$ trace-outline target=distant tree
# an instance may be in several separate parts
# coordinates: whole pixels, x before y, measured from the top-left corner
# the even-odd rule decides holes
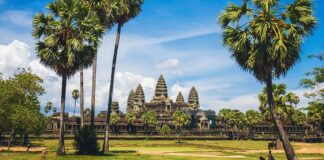
[[[190,124],[190,115],[182,111],[178,110],[174,112],[172,116],[172,120],[174,125],[178,130],[178,143],[182,142],[181,141],[181,134],[182,128]]]
[[[127,112],[125,116],[126,120],[128,124],[128,130],[131,134],[132,130],[132,125],[136,119],[136,114],[133,112]]]
[[[49,3],[47,7],[48,11],[46,14],[42,13],[37,13],[33,19],[33,37],[37,40],[36,45],[36,55],[44,65],[50,68],[62,78],[61,101],[59,140],[57,154],[60,155],[65,155],[64,134],[64,115],[65,109],[66,87],[67,79],[76,73],[81,67],[85,68],[90,66],[95,55],[94,55],[92,42],[97,41],[98,37],[92,36],[97,33],[103,31],[100,25],[97,25],[99,20],[93,13],[89,12],[89,9],[78,0],[56,0]]]
[[[291,100],[291,98],[286,98],[289,97],[296,97],[293,99],[298,99],[299,103],[299,99],[295,94],[291,93],[286,94],[286,85],[282,83],[283,84],[273,84],[273,91],[275,108],[277,115],[281,122],[286,123],[287,123],[292,120],[292,117],[295,112],[295,108],[291,105],[292,103],[298,104],[294,102],[298,102],[295,100]],[[270,122],[272,122],[273,121],[272,116],[270,112],[269,107],[267,103],[268,102],[267,97],[267,88],[265,87],[262,92],[262,93],[259,94],[259,98],[260,104],[259,109],[263,118],[263,120]]]
[[[157,120],[157,116],[155,112],[153,111],[148,111],[144,113],[141,115],[141,119],[142,123],[145,125],[145,130],[147,131],[151,130],[149,129],[156,126],[158,122]],[[151,133],[152,135],[152,130]]]
[[[103,152],[106,153],[109,151],[108,132],[111,111],[112,99],[113,95],[114,81],[115,71],[117,59],[118,50],[120,38],[121,30],[124,24],[125,24],[129,21],[134,18],[139,14],[141,10],[141,6],[144,2],[144,0],[111,0],[110,3],[114,6],[112,10],[111,10],[113,17],[114,22],[117,24],[117,30],[115,44],[113,58],[111,70],[111,74],[109,86],[109,91],[108,106],[107,110],[108,110],[107,114],[106,129],[104,141],[103,146]]]
[[[273,99],[272,82],[273,78],[279,78],[284,75],[300,60],[301,46],[303,42],[303,38],[310,36],[317,25],[317,21],[314,15],[313,4],[311,0],[296,0],[289,4],[280,2],[277,0],[242,0],[243,4],[239,5],[231,3],[228,5],[219,17],[219,23],[223,29],[223,41],[225,46],[229,48],[235,61],[241,66],[243,70],[247,71],[253,74],[258,81],[267,85],[267,93],[270,112],[272,116],[284,147],[287,159],[292,160],[297,158],[276,112]]]
[[[52,102],[48,102],[44,108],[44,112],[47,114],[51,111],[53,107],[53,103]]]
[[[162,135],[170,135],[171,133],[171,129],[168,125],[164,124],[163,124],[161,128],[161,130],[160,130]]]
[[[234,119],[234,112],[230,109],[229,109],[224,108],[220,110],[218,115],[221,120],[221,121],[225,126],[225,130],[227,131],[231,131],[232,133],[232,138],[234,141],[234,122],[235,124]]]
[[[74,112],[73,116],[75,116],[76,102],[78,98],[79,100],[80,95],[79,92],[80,91],[76,89],[72,91],[72,96],[75,102],[74,105]]]
[[[120,115],[115,113],[112,113],[111,116],[111,121],[110,121],[113,128],[113,133],[115,133],[115,129],[117,124],[118,124],[118,122],[120,119]]]
[[[322,133],[323,131],[322,129],[324,125],[324,87],[323,89],[324,81],[324,64],[323,66],[324,55],[322,52],[321,54],[316,55],[312,55],[308,56],[311,58],[316,58],[321,61],[321,66],[314,67],[314,68],[311,72],[307,72],[306,74],[307,78],[305,78],[300,81],[300,85],[305,88],[311,90],[303,95],[311,100],[306,108],[307,112],[308,111],[307,115],[309,123],[310,124],[312,128],[314,128],[317,133],[318,137],[322,137]],[[324,142],[324,138],[321,138],[321,141]]]
[[[45,127],[45,115],[42,114],[39,100],[39,96],[40,96],[46,92],[42,86],[43,80],[38,76],[34,74],[28,69],[21,69],[19,73],[16,74],[12,77],[6,80],[0,79],[0,125],[0,132],[4,132],[8,135],[10,135],[10,137],[8,145],[8,149],[10,149],[11,143],[14,139],[14,135],[19,135],[26,138],[23,139],[27,140],[30,134],[39,135],[44,131]]]
[[[245,117],[245,122],[249,130],[249,136],[250,140],[252,138],[251,127],[261,122],[262,120],[262,118],[259,112],[255,110],[248,110],[247,112],[246,110]]]

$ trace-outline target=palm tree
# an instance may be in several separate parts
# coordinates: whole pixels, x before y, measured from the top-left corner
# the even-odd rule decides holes
[[[84,67],[88,67],[92,64],[92,60],[94,56],[91,42],[96,41],[96,37],[92,37],[92,33],[101,32],[102,28],[96,25],[98,20],[98,18],[93,14],[88,14],[87,9],[77,0],[56,0],[52,2],[47,5],[48,14],[40,13],[36,14],[33,20],[33,36],[37,39],[36,48],[36,53],[42,63],[57,73],[62,79],[61,102],[60,120],[59,139],[59,144],[57,154],[60,155],[65,155],[64,136],[64,117],[65,107],[66,87],[67,79],[73,75],[80,69],[80,66]]]
[[[183,127],[189,124],[190,124],[190,115],[186,113],[179,110],[178,110],[174,112],[172,116],[173,123],[176,128],[178,128],[178,143],[182,142],[181,141],[180,136],[181,138],[181,131]]]
[[[310,36],[317,24],[317,20],[314,16],[313,5],[311,0],[296,0],[292,3],[287,5],[279,2],[279,0],[254,0],[251,2],[248,0],[244,0],[241,6],[234,4],[229,4],[219,18],[219,22],[223,29],[223,44],[231,50],[231,55],[240,66],[245,70],[253,74],[259,82],[266,84],[267,88],[268,104],[276,126],[284,146],[287,159],[296,159],[295,153],[284,130],[275,110],[275,105],[273,99],[272,79],[286,75],[288,71],[300,58],[302,39],[305,37]]]
[[[117,54],[118,50],[121,31],[122,26],[127,22],[132,19],[134,18],[140,13],[141,9],[141,5],[143,4],[144,0],[111,0],[110,2],[113,4],[114,8],[112,11],[113,12],[112,14],[116,23],[117,23],[117,29],[115,45],[113,58],[110,85],[109,92],[108,105],[107,114],[106,119],[107,117],[106,123],[105,130],[105,136],[103,146],[103,152],[106,153],[109,151],[108,133],[111,110],[112,99],[113,95],[114,80],[115,70],[117,58]]]
[[[80,91],[76,89],[72,91],[72,96],[75,102],[74,107],[74,112],[73,116],[75,116],[75,111],[77,98],[78,100],[80,95],[79,92]]]
[[[136,118],[136,114],[133,112],[127,112],[125,116],[127,122],[129,127],[128,131],[131,133],[132,131],[132,125]]]
[[[80,114],[81,128],[85,127],[84,126],[84,112],[83,114],[84,108],[84,89],[83,85],[84,87],[83,83],[84,85],[83,80],[83,67],[80,67]]]
[[[85,5],[98,16],[100,25],[106,29],[104,30],[110,29],[114,23],[112,15],[112,7],[110,1],[104,0],[82,0],[82,2]],[[94,126],[95,104],[96,81],[97,59],[97,51],[99,42],[94,42],[95,54],[95,56],[93,60],[92,69],[92,81],[91,100],[91,113],[90,124],[92,127]],[[81,77],[83,82],[83,70],[81,70],[80,75],[80,82],[82,85],[82,89],[83,87],[83,83],[81,83]],[[102,37],[104,32],[100,32],[93,36],[95,36],[100,38]],[[81,71],[82,73],[82,78],[81,75]]]
[[[48,113],[52,110],[53,106],[53,103],[52,102],[48,102],[44,108],[44,112],[47,114]]]

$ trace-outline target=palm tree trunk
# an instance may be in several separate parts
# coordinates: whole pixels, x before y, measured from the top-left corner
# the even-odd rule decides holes
[[[74,109],[74,113],[73,116],[75,116],[76,103],[76,99],[75,102]]]
[[[105,136],[103,146],[103,152],[106,153],[109,151],[109,143],[108,134],[109,126],[111,111],[111,107],[113,94],[114,82],[115,70],[117,58],[118,49],[120,37],[121,30],[122,24],[120,23],[118,23],[117,31],[116,36],[116,40],[115,45],[113,58],[112,65],[111,78],[110,83],[109,96],[107,112],[106,119],[106,124],[105,128],[106,128]]]
[[[81,68],[80,71],[80,114],[81,128],[83,128],[84,124],[84,117],[83,113],[84,107],[84,96],[83,81],[83,68]]]
[[[64,74],[62,77],[62,81],[61,98],[61,104],[60,117],[60,121],[59,138],[59,144],[57,152],[57,155],[65,155],[65,151],[64,138],[64,120],[65,104],[66,88],[67,76]]]
[[[93,127],[94,127],[94,123],[95,111],[95,102],[96,82],[96,78],[97,62],[97,53],[95,53],[95,56],[93,60],[92,71],[92,83],[91,100],[91,115],[90,126]],[[94,46],[96,50],[95,52],[97,52],[97,44],[94,44]]]
[[[287,135],[285,132],[281,122],[275,110],[275,108],[273,98],[273,97],[272,78],[271,71],[268,79],[267,82],[267,90],[268,104],[270,107],[270,111],[273,118],[274,119],[277,130],[278,130],[280,139],[283,144],[284,149],[288,160],[296,160],[297,158],[293,148],[290,143]]]

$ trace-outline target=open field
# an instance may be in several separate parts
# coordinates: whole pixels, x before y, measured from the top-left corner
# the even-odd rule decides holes
[[[45,149],[47,150],[46,159],[61,160],[65,159],[74,160],[84,160],[89,159],[93,160],[114,159],[149,159],[158,160],[163,159],[180,160],[188,160],[195,159],[200,160],[208,158],[209,159],[225,160],[250,159],[256,159],[260,156],[266,157],[267,153],[267,141],[233,141],[221,140],[205,141],[201,140],[197,141],[192,140],[183,142],[184,143],[179,144],[174,141],[167,140],[163,141],[149,140],[111,140],[111,148],[112,152],[108,155],[92,156],[74,155],[75,150],[73,149],[72,140],[66,140],[66,147],[68,155],[61,157],[57,157],[55,154],[57,142],[56,140],[45,140],[33,142],[39,148],[32,148],[30,153],[22,152],[13,152],[13,150],[23,150],[23,148],[12,148],[12,152],[4,151],[0,152],[0,159],[9,160],[37,160],[41,158],[40,150]],[[324,159],[324,143],[292,143],[298,155],[299,159]],[[277,151],[273,151],[274,155],[277,159],[285,159],[285,156],[282,150]],[[2,149],[6,149],[4,146]]]

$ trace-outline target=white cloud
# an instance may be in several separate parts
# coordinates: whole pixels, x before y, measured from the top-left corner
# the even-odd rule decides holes
[[[170,58],[170,59],[165,60],[159,63],[157,63],[156,67],[160,69],[167,68],[177,68],[179,63],[178,59],[174,58]]]
[[[14,41],[6,45],[4,45],[0,44],[0,57],[1,55],[0,64],[0,71],[3,75],[5,77],[11,75],[17,71],[17,68],[28,67],[28,62],[30,55],[30,49],[28,45],[22,42],[15,40]]]
[[[32,13],[27,11],[19,10],[8,10],[0,15],[0,21],[4,22],[5,23],[9,23],[22,27],[31,27],[32,25]]]

